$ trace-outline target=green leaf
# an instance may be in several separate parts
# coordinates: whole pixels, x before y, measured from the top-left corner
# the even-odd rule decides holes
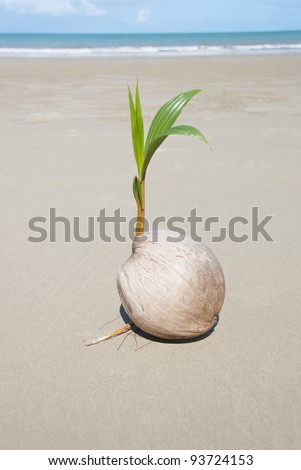
[[[142,200],[141,183],[139,179],[135,175],[133,182],[133,191],[135,199],[137,203],[141,208],[143,203]]]
[[[132,138],[133,148],[134,152],[139,176],[140,176],[142,168],[144,157],[144,128],[141,107],[139,93],[138,82],[136,87],[135,106],[134,104],[132,94],[130,89],[128,86],[128,91],[130,111],[131,122]]]
[[[139,159],[139,167],[138,171],[140,171],[141,170],[144,158],[144,129],[142,113],[140,100],[138,84],[137,80],[136,89],[135,103],[136,107],[136,115],[137,137],[137,144]]]
[[[149,129],[145,145],[144,154],[144,160],[141,175],[141,181],[145,178],[146,171],[151,158],[157,149],[167,137],[169,134],[165,135],[164,131],[169,130],[179,116],[184,108],[193,97],[201,91],[197,89],[182,93],[173,98],[163,105],[156,114]]]
[[[208,144],[208,142],[204,135],[197,129],[195,127],[184,125],[179,125],[181,126],[176,126],[166,130],[157,136],[158,139],[165,136],[166,137],[169,135],[184,135],[193,136],[198,138],[207,144]]]

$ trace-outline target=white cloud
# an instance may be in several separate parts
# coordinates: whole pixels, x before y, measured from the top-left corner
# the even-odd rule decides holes
[[[147,8],[141,8],[137,13],[137,18],[138,22],[146,22],[150,16],[151,14],[150,10]]]
[[[15,11],[24,14],[28,13],[35,14],[44,14],[55,15],[55,16],[79,13],[92,16],[100,16],[105,14],[105,11],[97,7],[92,0],[0,0],[0,5],[7,9]]]
[[[85,14],[93,16],[101,16],[107,13],[103,10],[97,7],[92,1],[88,0],[81,0],[80,4],[81,4],[82,9]]]

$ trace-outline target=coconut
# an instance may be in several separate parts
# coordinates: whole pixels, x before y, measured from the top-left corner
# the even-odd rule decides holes
[[[129,317],[135,325],[145,332],[161,338],[178,339],[192,338],[207,332],[216,324],[218,315],[222,307],[225,294],[225,283],[222,269],[217,259],[210,249],[202,243],[194,241],[187,236],[181,241],[175,241],[175,232],[158,231],[151,233],[145,233],[143,237],[136,237],[132,247],[132,254],[119,270],[117,277],[117,287],[122,304]]]

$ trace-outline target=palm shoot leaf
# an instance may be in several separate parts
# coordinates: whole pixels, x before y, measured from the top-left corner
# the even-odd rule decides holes
[[[144,154],[144,158],[141,175],[141,180],[145,179],[145,174],[149,163],[154,153],[157,149],[168,136],[169,135],[176,132],[164,133],[165,131],[170,130],[173,124],[179,116],[184,108],[192,98],[194,96],[201,91],[197,89],[182,93],[171,99],[160,108],[153,120],[149,129],[145,145]]]
[[[169,129],[167,129],[163,132],[157,136],[157,139],[161,139],[161,137],[166,137],[170,135],[184,135],[193,136],[198,138],[204,142],[208,144],[208,142],[204,135],[197,129],[194,127],[185,125],[181,125],[179,126],[175,126]]]
[[[141,183],[139,179],[135,175],[133,182],[133,191],[136,202],[138,207],[143,207],[143,201],[141,187]]]
[[[133,147],[137,166],[138,174],[141,175],[142,167],[144,159],[144,128],[141,107],[138,85],[138,82],[136,86],[135,105],[134,104],[132,94],[128,86],[128,91],[130,110],[132,136]]]

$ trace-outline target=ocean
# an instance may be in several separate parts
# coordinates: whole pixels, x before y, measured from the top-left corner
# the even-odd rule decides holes
[[[301,53],[301,31],[283,31],[281,32],[221,33],[143,34],[0,34],[0,57],[91,57],[164,56],[214,56],[219,55]]]

